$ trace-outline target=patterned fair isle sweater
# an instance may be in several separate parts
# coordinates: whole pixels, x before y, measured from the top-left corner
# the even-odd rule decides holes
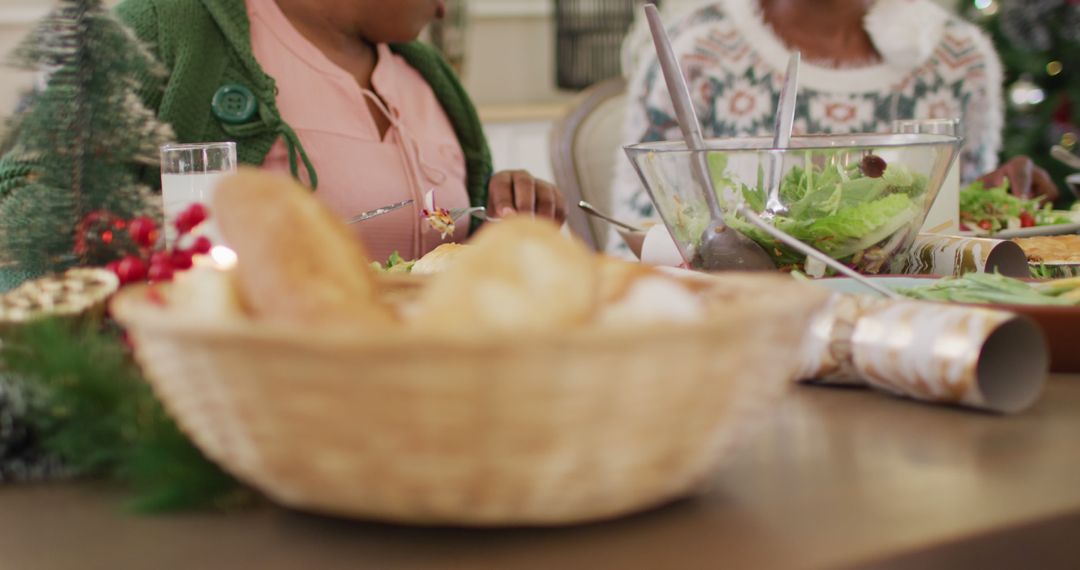
[[[928,0],[876,0],[864,23],[883,61],[859,67],[835,68],[804,61],[800,71],[800,84],[794,131],[798,133],[888,132],[896,119],[960,118],[965,141],[960,160],[962,178],[969,180],[996,168],[1003,117],[1000,64],[989,40],[974,26],[962,21]],[[762,19],[757,0],[721,0],[699,7],[669,23],[673,47],[682,64],[706,137],[770,135],[789,50]],[[633,47],[623,139],[625,143],[681,139],[671,102],[651,44],[643,43]],[[652,203],[620,149],[613,186],[613,213],[631,221],[655,217]],[[613,231],[607,246],[612,253],[626,253],[622,241]]]

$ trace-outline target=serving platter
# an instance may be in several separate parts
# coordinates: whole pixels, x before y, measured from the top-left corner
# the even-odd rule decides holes
[[[1080,222],[1075,222],[1071,223],[1047,225],[1041,226],[1035,226],[1024,228],[1008,229],[1002,230],[988,237],[994,238],[1005,239],[1028,237],[1062,235],[1080,233]]]
[[[979,233],[968,230],[960,230],[954,233],[959,236],[968,237],[979,237],[993,239],[1007,239],[1028,237],[1049,236],[1075,234],[1080,233],[1080,222],[1069,222],[1071,223],[1036,226],[1024,228],[1004,229],[993,234]]]

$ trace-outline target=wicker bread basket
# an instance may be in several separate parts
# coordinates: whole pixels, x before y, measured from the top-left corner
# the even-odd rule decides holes
[[[594,328],[532,335],[466,334],[458,338],[439,337],[415,330],[383,331],[347,337],[314,330],[276,328],[243,320],[206,322],[150,302],[144,289],[130,287],[115,298],[112,312],[127,328],[137,348],[137,357],[159,397],[199,448],[229,471],[284,505],[320,513],[422,524],[495,525],[549,525],[608,518],[665,502],[697,490],[793,379],[795,347],[818,300],[812,295],[758,295],[741,298],[711,324],[613,329]]]

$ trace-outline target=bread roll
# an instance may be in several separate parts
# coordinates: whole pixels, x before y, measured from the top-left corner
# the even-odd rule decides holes
[[[210,321],[244,318],[247,314],[239,291],[235,271],[225,271],[207,267],[194,267],[191,269],[177,274],[168,290],[168,299],[171,306],[189,317],[201,318]]]
[[[701,297],[699,286],[670,275],[655,267],[601,256],[598,262],[600,278],[600,307],[597,322],[603,325],[622,326],[661,322],[697,322],[705,319],[705,305]]]
[[[447,243],[439,246],[422,257],[414,263],[411,269],[411,273],[416,274],[431,274],[443,272],[450,267],[461,253],[469,247],[467,246],[455,243]]]
[[[311,192],[292,179],[251,169],[242,169],[239,173],[222,181],[216,189],[210,213],[228,245],[238,256],[236,271],[241,294],[253,317],[270,321],[350,328],[368,328],[393,322],[392,313],[377,301],[373,271],[365,251],[343,222],[314,197]]]
[[[596,308],[597,268],[592,255],[582,243],[564,237],[552,222],[523,217],[513,217],[486,226],[445,272],[436,275],[421,296],[417,313],[425,327],[451,332],[481,329],[494,330],[539,330],[568,327],[584,323],[592,317]]]

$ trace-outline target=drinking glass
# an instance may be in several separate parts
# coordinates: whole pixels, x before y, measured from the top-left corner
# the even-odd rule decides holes
[[[931,208],[921,229],[923,233],[956,234],[960,231],[959,221],[960,159],[956,158],[951,165],[940,190]],[[923,119],[897,120],[893,122],[893,132],[903,134],[931,134],[961,137],[961,120],[955,119]]]
[[[220,179],[235,172],[237,163],[235,142],[214,142],[216,143],[170,144],[161,147],[161,172],[166,241],[171,247],[177,236],[174,221],[178,215],[193,204],[200,203],[208,207],[212,199],[215,188]],[[208,237],[216,244],[222,243],[212,221],[200,226],[199,231]]]

